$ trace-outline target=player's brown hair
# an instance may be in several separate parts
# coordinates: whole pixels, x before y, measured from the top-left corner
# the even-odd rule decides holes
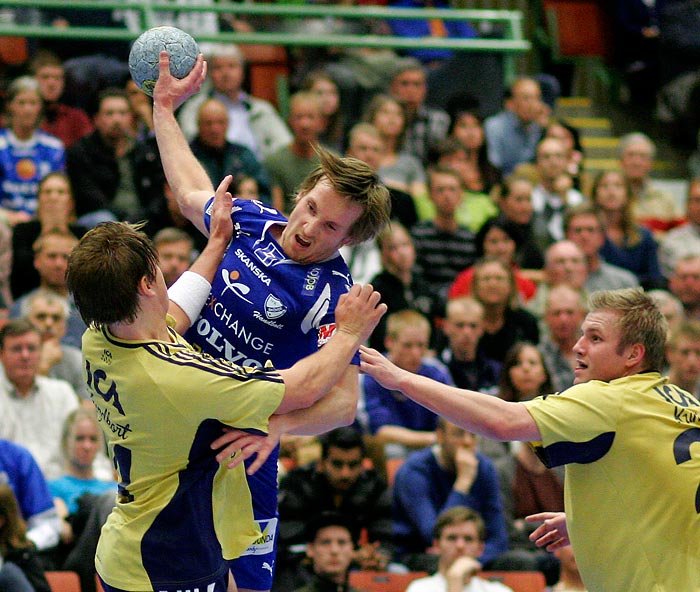
[[[350,157],[340,157],[319,146],[316,150],[321,162],[306,178],[300,186],[297,200],[314,188],[320,181],[327,180],[337,193],[362,206],[363,212],[350,229],[349,236],[352,244],[357,244],[375,237],[378,232],[388,223],[390,214],[390,199],[388,190],[381,182],[377,174],[363,161]]]
[[[140,229],[143,225],[133,225],[121,222],[104,222],[92,229],[83,237],[70,256],[67,273],[67,286],[86,325],[97,328],[119,322],[133,322],[139,311],[138,284],[144,276],[150,282],[155,281],[158,264],[158,255],[151,241]]]

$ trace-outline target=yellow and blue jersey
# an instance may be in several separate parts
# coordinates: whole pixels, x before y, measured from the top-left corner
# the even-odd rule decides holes
[[[605,382],[592,381],[572,387],[561,393],[524,402],[539,428],[543,440],[534,447],[547,466],[566,465],[565,502],[570,537],[584,581],[591,592],[625,592],[632,591],[667,592],[700,590],[700,403],[694,396],[671,384],[654,371]]]
[[[88,330],[82,339],[87,383],[119,478],[117,505],[104,525],[96,553],[96,569],[107,585],[124,590],[150,590],[182,583],[182,589],[226,571],[225,559],[235,558],[261,535],[252,515],[251,498],[242,465],[231,471],[218,465],[209,444],[228,426],[265,432],[268,419],[281,402],[285,387],[280,375],[272,369],[242,368],[195,351],[171,329],[171,342],[151,341],[124,341],[105,331]]]

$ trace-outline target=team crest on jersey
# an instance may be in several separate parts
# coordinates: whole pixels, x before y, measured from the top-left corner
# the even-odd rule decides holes
[[[255,248],[253,252],[262,265],[266,267],[273,267],[287,258],[284,255],[273,242],[269,241],[266,246],[260,246]]]
[[[335,332],[336,328],[336,323],[331,323],[329,324],[321,325],[318,330],[318,346],[319,348],[329,341]]]
[[[280,299],[270,293],[265,300],[265,314],[268,319],[277,319],[283,316],[287,312],[287,308]]]

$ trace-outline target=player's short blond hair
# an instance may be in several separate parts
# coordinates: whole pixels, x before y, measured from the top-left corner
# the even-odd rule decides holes
[[[645,347],[645,353],[643,361],[644,370],[659,371],[663,369],[665,358],[665,346],[667,334],[667,323],[655,302],[642,288],[628,288],[624,289],[594,292],[589,299],[589,312],[608,311],[615,312],[618,316],[617,326],[620,334],[620,340],[618,344],[618,353],[622,352],[628,346],[639,343]]]

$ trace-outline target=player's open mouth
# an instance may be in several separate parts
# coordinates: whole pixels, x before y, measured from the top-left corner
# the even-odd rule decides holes
[[[296,240],[299,245],[303,247],[309,247],[311,243],[308,241],[303,240],[299,235],[296,235]]]
[[[575,366],[574,370],[582,370],[587,368],[588,366],[581,361],[580,360],[576,360]]]

